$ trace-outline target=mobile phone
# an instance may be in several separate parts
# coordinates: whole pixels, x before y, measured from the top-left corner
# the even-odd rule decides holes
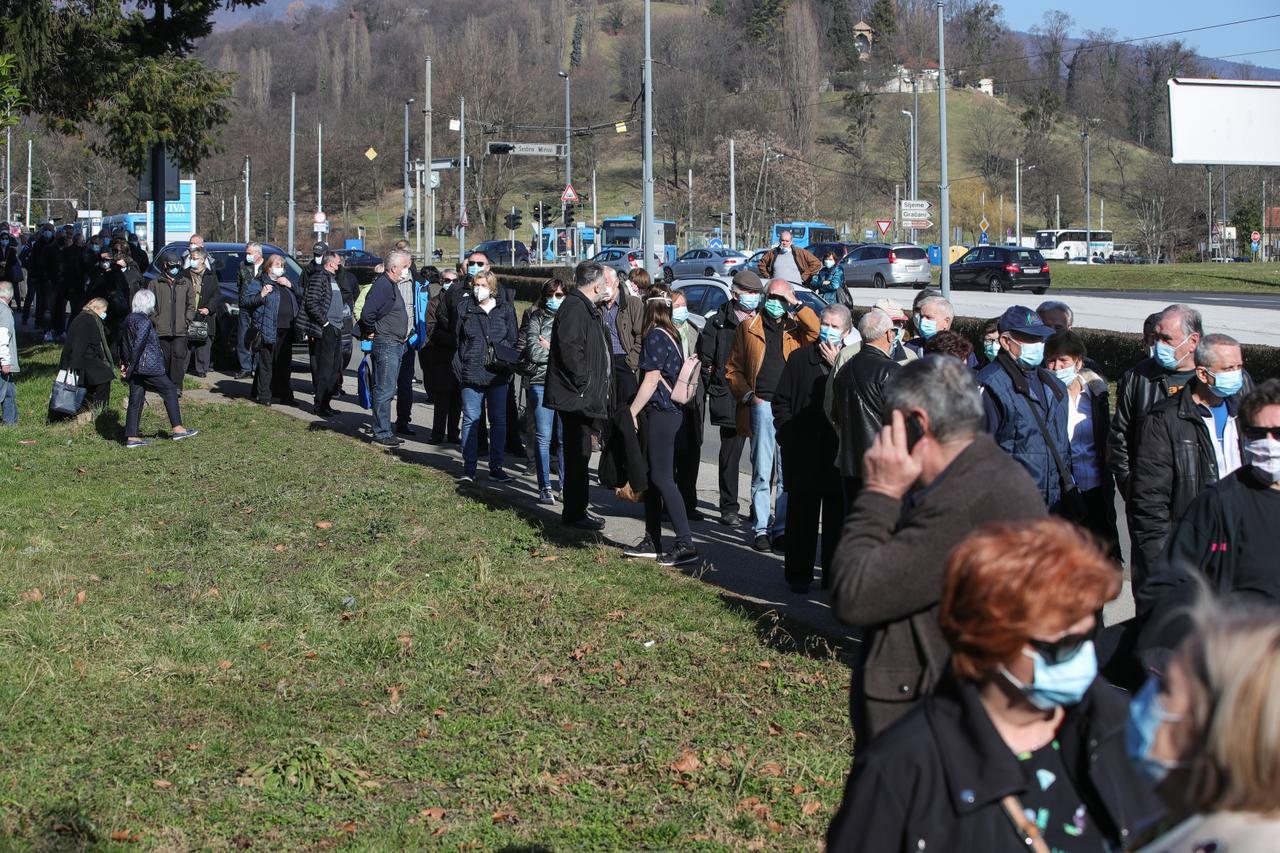
[[[905,424],[907,435],[907,448],[909,453],[913,452],[916,445],[923,436],[924,432],[922,421],[919,414],[914,412],[908,414],[905,420]]]

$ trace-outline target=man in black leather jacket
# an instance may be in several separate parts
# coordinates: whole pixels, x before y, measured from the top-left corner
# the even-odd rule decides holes
[[[840,444],[837,463],[844,481],[846,499],[851,501],[861,486],[863,456],[883,426],[883,402],[885,385],[902,367],[889,356],[896,338],[894,322],[888,313],[880,309],[871,309],[857,323],[864,345],[836,375],[833,381],[831,418],[838,434]]]

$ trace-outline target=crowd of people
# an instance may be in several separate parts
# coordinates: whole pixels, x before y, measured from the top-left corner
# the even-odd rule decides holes
[[[475,484],[483,454],[489,483],[507,483],[509,458],[530,449],[540,504],[559,505],[564,526],[598,532],[606,523],[592,508],[591,456],[599,449],[598,484],[643,504],[644,535],[623,554],[673,567],[699,563],[694,523],[709,520],[743,530],[745,546],[784,555],[783,580],[795,594],[808,594],[818,574],[836,618],[860,632],[849,696],[858,756],[828,840],[831,850],[1088,850],[1129,848],[1167,831],[1152,850],[1190,850],[1210,832],[1245,848],[1280,827],[1280,632],[1274,607],[1280,599],[1280,379],[1253,385],[1236,339],[1207,331],[1197,310],[1177,303],[1147,318],[1142,350],[1118,380],[1115,399],[1064,302],[1009,307],[971,340],[956,328],[953,304],[933,289],[919,292],[909,312],[889,298],[855,316],[832,273],[820,312],[797,299],[794,279],[820,278],[833,267],[784,243],[763,258],[768,280],[747,269],[732,277],[730,300],[696,328],[679,289],[588,261],[544,285],[524,314],[483,253],[473,252],[455,269],[415,268],[406,245],[393,247],[372,283],[362,290],[321,242],[300,283],[291,283],[282,258],[249,244],[239,278],[238,364],[258,403],[298,405],[290,375],[294,341],[308,341],[315,415],[331,418],[343,381],[347,329],[367,356],[372,442],[393,449],[411,434],[416,366],[434,407],[429,442],[461,446],[460,483]],[[197,434],[183,425],[178,401],[185,373],[208,371],[207,337],[221,298],[201,241],[194,237],[184,253],[163,253],[155,280],[143,282],[127,239],[94,242],[82,251],[103,271],[72,299],[61,274],[42,273],[35,290],[0,281],[0,413],[9,421],[18,362],[13,314],[35,303],[50,338],[66,333],[63,367],[80,373],[91,405],[105,406],[117,370],[130,385],[125,443],[142,447],[137,417],[147,390],[162,396],[176,440]],[[697,480],[707,422],[719,432],[717,512],[708,520],[698,509]],[[1125,549],[1138,616],[1124,625],[1101,625],[1102,607],[1120,593]],[[72,258],[75,240],[43,235],[42,257]],[[745,449],[752,471],[744,525],[737,476]],[[1128,524],[1129,548],[1121,549],[1116,503]],[[56,305],[65,293],[74,318],[68,328]]]

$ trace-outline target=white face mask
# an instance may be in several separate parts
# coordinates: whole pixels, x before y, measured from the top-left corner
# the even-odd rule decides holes
[[[280,278],[284,276],[285,271],[283,267],[272,268],[271,275],[275,278]]]
[[[411,273],[410,268],[406,267],[400,270],[399,279],[402,281],[407,281],[411,279]]]
[[[1280,482],[1280,439],[1267,438],[1245,441],[1243,447],[1243,461],[1254,469],[1260,479],[1272,484]]]
[[[474,288],[474,293],[477,303],[481,304],[485,303],[490,299],[491,293],[489,288],[485,286],[478,286]]]
[[[835,266],[835,259],[827,259],[823,262],[825,267],[829,269]]]
[[[608,303],[612,298],[613,294],[612,289],[608,288],[600,290],[597,302],[600,303]]]

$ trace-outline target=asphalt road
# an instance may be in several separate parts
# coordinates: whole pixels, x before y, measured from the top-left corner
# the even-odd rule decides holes
[[[1235,308],[1280,310],[1280,295],[1224,292],[1201,292],[1189,293],[1185,291],[1135,291],[1053,288],[1050,292],[1058,299],[1065,301],[1081,297],[1101,297],[1111,299],[1126,299],[1152,301],[1171,303],[1182,301],[1189,301],[1200,304]]]

